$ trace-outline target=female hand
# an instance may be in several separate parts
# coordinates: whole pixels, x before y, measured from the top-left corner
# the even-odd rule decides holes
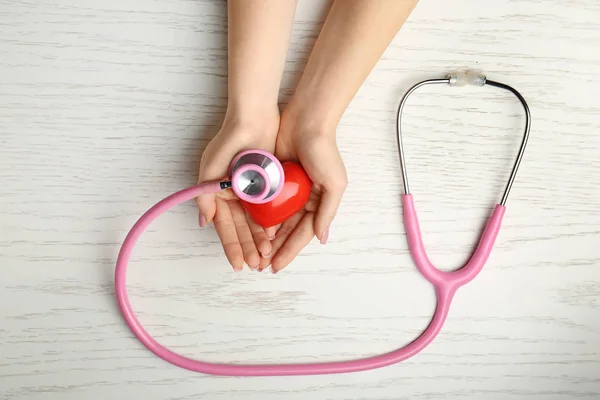
[[[283,224],[272,244],[274,256],[272,260],[273,271],[277,272],[286,266],[312,238],[315,233],[322,243],[327,241],[329,227],[335,215],[346,186],[347,176],[335,140],[335,128],[353,97],[388,45],[412,11],[418,0],[386,1],[357,0],[353,1],[334,1],[310,56],[295,93],[284,111],[276,147],[276,156],[283,161],[288,159],[300,161],[314,184],[311,198],[305,208]],[[271,260],[262,260],[261,269],[265,268]]]
[[[269,235],[274,235],[274,229],[266,230],[261,227],[250,218],[242,207],[237,197],[230,189],[218,193],[199,196],[196,200],[200,211],[199,218],[200,227],[204,227],[213,221],[227,258],[235,271],[241,271],[245,262],[252,269],[257,269],[262,261],[272,254],[272,245]],[[231,162],[237,154],[244,150],[254,148],[273,152],[279,121],[278,112],[276,116],[263,119],[260,124],[239,124],[226,117],[226,121],[219,132],[208,145],[201,159],[198,183],[226,178]]]
[[[231,0],[227,2],[228,16],[228,27],[227,114],[222,128],[206,149],[201,161],[199,176],[199,182],[225,178],[231,162],[239,152],[253,148],[273,151],[280,120],[278,104],[279,91],[295,10],[295,1],[267,0]],[[200,196],[197,201],[200,212],[200,225],[204,226],[213,221],[228,259],[235,270],[240,271],[243,267],[244,262],[254,269],[258,267],[261,261],[260,253],[265,257],[270,255],[272,247],[267,233],[250,219],[230,189],[215,195]]]
[[[306,206],[278,227],[275,238],[272,242],[272,250],[273,258],[265,257],[260,264],[261,271],[271,264],[272,272],[276,273],[287,266],[312,239],[316,235],[322,245],[328,241],[330,226],[336,214],[347,185],[347,176],[345,167],[336,143],[335,130],[326,132],[315,129],[311,129],[295,122],[284,112],[277,138],[275,156],[283,162],[288,160],[299,161],[313,183],[311,195]]]

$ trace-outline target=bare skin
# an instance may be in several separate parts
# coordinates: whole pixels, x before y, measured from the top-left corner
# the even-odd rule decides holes
[[[236,128],[222,129],[207,149],[200,170],[200,181],[224,176],[228,164],[237,152],[252,146],[272,151],[281,160],[295,160],[300,162],[313,183],[312,196],[305,208],[275,229],[263,230],[247,218],[242,219],[242,209],[231,194],[216,201],[204,198],[199,200],[200,209],[207,222],[213,219],[228,258],[236,270],[244,261],[253,268],[257,265],[260,271],[271,265],[272,271],[277,272],[286,267],[315,236],[324,244],[328,241],[329,230],[341,202],[347,183],[347,174],[336,143],[336,128],[349,103],[416,5],[419,0],[336,0],[333,4],[293,97],[280,116],[277,110],[277,95],[296,2],[274,0],[279,5],[259,12],[270,1],[254,0],[243,0],[244,6],[239,5],[237,1],[230,1],[230,84],[230,98],[229,106],[233,109],[232,115],[262,115],[261,121],[267,125],[246,128],[241,122],[237,128],[247,134],[232,133]],[[233,11],[235,7],[239,21],[246,22],[244,27],[236,26]],[[267,13],[274,13],[276,8],[280,14],[279,18],[267,17]],[[275,238],[267,244],[265,238],[276,233]],[[221,200],[229,205],[228,209],[219,205]],[[251,86],[259,86],[254,93]],[[231,40],[238,35],[241,40]],[[243,71],[249,67],[253,72]],[[263,68],[270,71],[265,75]]]

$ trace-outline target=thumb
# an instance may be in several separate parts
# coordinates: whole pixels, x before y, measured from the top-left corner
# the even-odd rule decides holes
[[[306,148],[301,148],[299,156],[301,162],[309,176],[320,192],[320,200],[316,212],[313,224],[314,233],[323,245],[327,242],[329,234],[329,229],[339,208],[342,198],[347,186],[347,174],[346,169],[334,137],[321,138],[314,141],[305,141]],[[305,153],[308,157],[302,157]]]
[[[198,175],[198,184],[214,180],[222,174],[221,168],[226,171],[227,161],[223,160],[223,155],[229,152],[223,151],[223,147],[218,139],[218,135],[211,141],[201,157]],[[197,196],[195,199],[199,212],[198,220],[200,227],[204,228],[212,222],[216,213],[216,193],[207,193]]]
[[[322,244],[326,244],[329,236],[329,230],[340,205],[346,186],[347,185],[345,180],[323,187],[321,196],[321,200],[317,210],[314,222],[314,226],[315,234]]]
[[[216,212],[216,196],[213,192],[213,194],[206,194],[198,196],[195,200],[199,209],[199,224],[201,227],[205,227],[212,222]]]
[[[216,194],[212,193],[206,193],[208,194],[203,194],[196,197],[195,200],[199,210],[199,225],[203,228],[210,224],[214,218],[216,211]],[[207,153],[205,152],[203,155],[201,162],[198,180],[198,184],[205,182],[207,179],[207,173],[205,165],[206,160],[205,159]]]

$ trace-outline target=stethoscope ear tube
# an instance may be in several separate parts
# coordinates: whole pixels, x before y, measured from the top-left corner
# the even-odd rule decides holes
[[[528,141],[531,128],[531,115],[529,107],[525,99],[517,90],[510,86],[505,84],[487,79],[485,75],[470,71],[466,73],[456,73],[450,74],[445,78],[424,80],[412,86],[404,95],[401,100],[397,110],[396,127],[396,135],[402,175],[404,194],[410,194],[404,148],[403,149],[401,122],[405,105],[409,97],[418,89],[424,86],[433,85],[446,84],[450,86],[463,86],[467,85],[480,86],[486,85],[502,89],[511,92],[520,102],[523,107],[525,115],[525,127],[520,147],[502,197],[499,204],[505,206],[522,160]]]
[[[531,128],[531,117],[529,107],[525,99],[517,90],[505,84],[489,80],[482,74],[474,72],[448,74],[447,78],[425,80],[413,85],[402,98],[397,111],[396,130],[404,193],[402,197],[404,220],[409,248],[414,262],[419,270],[428,281],[439,291],[452,295],[458,288],[474,279],[484,266],[490,255],[495,241],[499,232],[506,209],[505,206],[524,154]],[[463,86],[467,85],[482,86],[487,85],[509,91],[515,95],[522,105],[525,113],[525,127],[520,147],[503,195],[489,220],[476,249],[469,261],[463,268],[450,272],[441,271],[434,267],[427,256],[423,242],[413,198],[409,188],[405,158],[405,154],[402,142],[401,120],[405,105],[410,95],[423,86],[445,84],[452,86]]]

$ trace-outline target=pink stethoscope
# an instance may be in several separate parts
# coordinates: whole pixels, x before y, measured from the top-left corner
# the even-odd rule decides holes
[[[134,334],[145,346],[159,357],[177,366],[193,371],[208,374],[230,376],[271,376],[332,374],[362,371],[388,366],[405,360],[417,354],[432,342],[440,331],[447,317],[452,299],[457,289],[474,279],[487,261],[500,228],[505,211],[505,205],[524,153],[530,130],[530,110],[525,100],[518,91],[507,85],[489,80],[484,75],[469,73],[450,74],[447,78],[426,80],[416,84],[404,95],[398,108],[396,126],[404,192],[402,196],[403,212],[409,248],[414,262],[421,273],[434,287],[437,300],[435,312],[430,324],[418,338],[403,348],[384,354],[358,360],[320,363],[257,365],[243,365],[208,363],[187,358],[162,346],[144,329],[134,314],[128,298],[126,286],[126,270],[131,253],[137,240],[153,220],[172,207],[206,193],[213,193],[231,188],[243,200],[253,203],[265,203],[277,196],[283,184],[284,176],[281,164],[273,155],[265,152],[252,150],[241,153],[232,163],[229,181],[204,183],[177,192],[162,200],[146,212],[136,223],[128,234],[121,248],[116,265],[115,285],[118,304],[126,322]],[[448,272],[437,270],[428,259],[423,243],[412,196],[409,191],[401,134],[401,118],[404,106],[409,96],[420,87],[434,84],[490,86],[510,91],[521,101],[525,112],[525,130],[521,145],[507,185],[500,203],[496,206],[477,247],[468,263],[459,270]]]

